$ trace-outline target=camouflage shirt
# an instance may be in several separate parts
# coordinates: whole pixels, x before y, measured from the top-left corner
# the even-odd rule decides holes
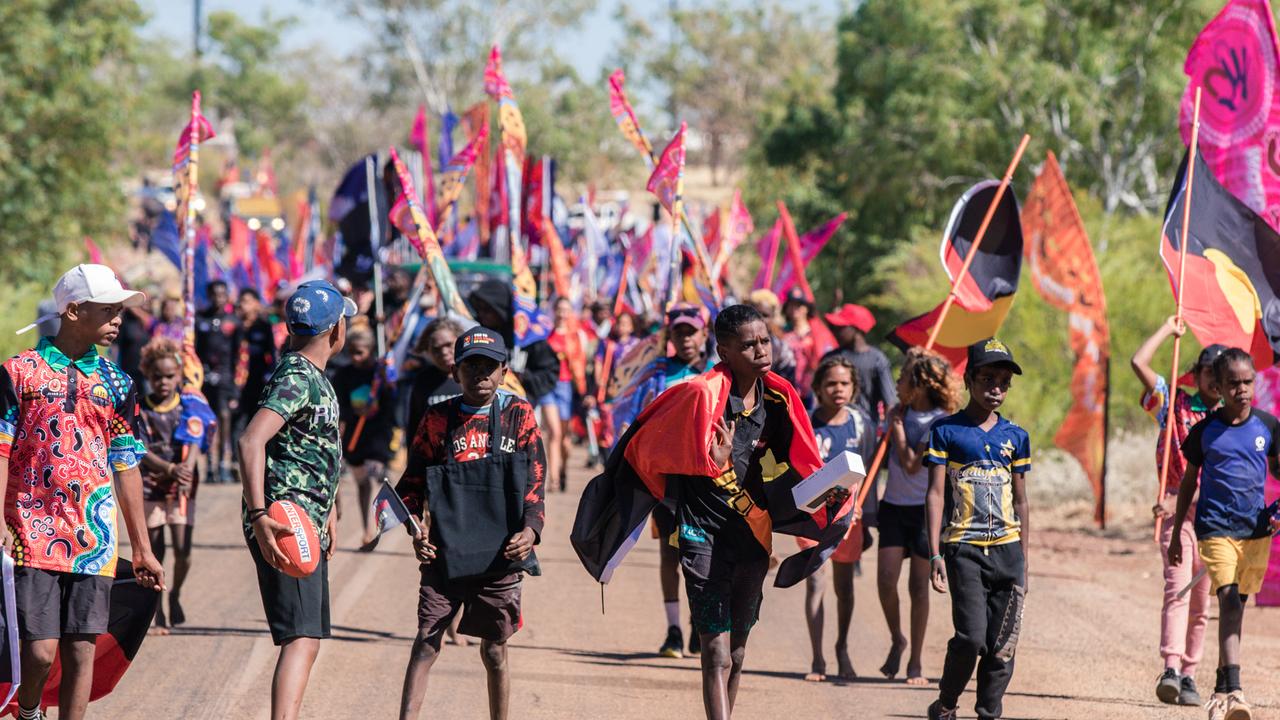
[[[266,444],[265,499],[268,506],[276,500],[288,499],[302,505],[320,533],[321,547],[327,549],[330,541],[325,532],[325,525],[335,501],[341,466],[341,452],[339,432],[339,413],[336,393],[323,372],[300,354],[288,353],[281,358],[263,392],[258,408],[273,411],[285,419],[284,427]],[[253,539],[246,508],[243,518],[246,538]]]

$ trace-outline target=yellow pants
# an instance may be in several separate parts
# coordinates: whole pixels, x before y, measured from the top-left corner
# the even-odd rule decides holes
[[[1212,537],[1199,540],[1198,551],[1206,567],[1211,583],[1211,589],[1214,594],[1222,587],[1236,584],[1241,595],[1253,595],[1261,589],[1268,565],[1272,539],[1268,537],[1252,539],[1240,539],[1225,537]]]

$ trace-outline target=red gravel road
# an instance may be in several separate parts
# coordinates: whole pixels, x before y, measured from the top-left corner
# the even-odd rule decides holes
[[[660,659],[654,654],[664,635],[655,542],[643,540],[606,590],[606,614],[600,614],[600,588],[582,570],[567,541],[577,495],[550,495],[546,539],[539,551],[544,575],[525,582],[525,628],[512,639],[512,718],[700,718],[698,661]],[[1032,550],[1033,574],[1017,669],[1005,704],[1008,718],[1201,718],[1203,709],[1162,707],[1155,700],[1160,586],[1158,558],[1146,534],[1135,528],[1127,538],[1041,531]],[[251,563],[240,534],[238,486],[202,487],[194,572],[184,593],[188,624],[170,637],[149,637],[117,691],[90,708],[95,718],[268,718],[269,684],[276,654],[266,630]],[[355,553],[359,532],[352,487],[346,486],[340,550],[331,568],[334,638],[323,645],[303,707],[303,718],[390,718],[396,716],[403,670],[416,621],[418,571],[405,536],[388,537],[374,554]],[[887,681],[876,674],[889,645],[874,587],[874,558],[868,557],[856,586],[857,603],[851,646],[862,680],[847,684],[802,682],[810,660],[802,615],[803,589],[767,589],[761,619],[749,646],[737,717],[775,720],[795,716],[846,718],[921,718],[937,690]],[[423,718],[487,718],[483,671],[476,648],[448,647],[436,667]],[[1280,717],[1280,610],[1248,608],[1243,683],[1261,717]],[[934,594],[925,673],[936,681],[950,629],[949,602]],[[1212,642],[1198,680],[1202,690],[1211,689],[1217,644]],[[833,643],[834,597],[829,595],[827,629]],[[972,694],[962,699],[962,717],[972,717]],[[575,470],[572,485],[581,488],[587,473]],[[793,541],[779,536],[778,550],[789,551]],[[1042,510],[1036,527],[1051,525]]]

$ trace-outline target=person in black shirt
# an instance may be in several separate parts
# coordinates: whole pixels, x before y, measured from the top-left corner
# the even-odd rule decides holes
[[[411,438],[415,436],[426,410],[431,406],[462,394],[462,390],[453,377],[454,363],[454,344],[463,331],[460,323],[449,318],[437,318],[426,326],[414,350],[415,354],[426,358],[414,379],[410,391],[408,420],[405,437]]]
[[[513,320],[513,288],[510,282],[495,277],[485,281],[470,294],[468,300],[479,323],[500,333],[511,350],[510,370],[516,373],[526,393],[526,399],[536,406],[539,400],[554,390],[560,376],[560,361],[556,353],[545,340],[536,341],[521,348],[515,346]]]
[[[257,411],[258,403],[276,363],[277,353],[271,324],[263,315],[263,306],[261,298],[257,291],[247,288],[240,291],[236,308],[240,324],[234,337],[233,381],[241,390],[234,413],[233,423],[237,436]]]
[[[217,433],[209,453],[209,473],[215,482],[229,481],[232,455],[230,448],[231,402],[238,394],[238,388],[234,381],[235,337],[238,326],[236,316],[228,310],[230,298],[227,284],[219,279],[209,283],[206,290],[210,305],[197,314],[195,329],[196,353],[204,368],[203,394],[217,416]]]
[[[331,381],[338,398],[343,458],[357,485],[364,530],[362,545],[368,547],[376,535],[376,523],[372,515],[372,500],[375,486],[386,476],[386,467],[392,456],[393,437],[396,426],[394,385],[386,381],[385,375],[379,378],[379,360],[374,351],[375,338],[368,323],[353,323],[348,333],[346,349],[350,362],[331,371]]]

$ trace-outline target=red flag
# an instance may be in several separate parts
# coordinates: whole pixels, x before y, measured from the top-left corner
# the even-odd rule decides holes
[[[1069,188],[1053,153],[1049,152],[1045,164],[1033,184],[1022,214],[1025,260],[1029,265],[1033,284],[1048,303],[1068,313],[1070,343],[1076,362],[1070,385],[1073,402],[1054,438],[1054,443],[1077,459],[1091,484],[1095,495],[1095,521],[1103,521],[1104,476],[1107,423],[1106,405],[1109,392],[1110,339],[1102,281],[1089,241]]]
[[[271,234],[264,230],[260,230],[256,235],[256,254],[263,284],[268,296],[274,296],[285,276],[285,271],[276,254]]]
[[[730,206],[726,228],[722,234],[723,240],[719,248],[719,252],[715,253],[715,266],[723,266],[731,255],[754,230],[753,219],[742,200],[740,188],[734,192],[733,200]]]
[[[653,163],[653,149],[640,127],[637,119],[624,91],[625,76],[622,70],[618,69],[614,71],[609,78],[610,98],[610,106],[611,112],[623,135],[641,154],[645,161],[647,166],[652,167]]]
[[[425,211],[429,220],[434,227],[437,222],[438,217],[435,193],[435,184],[433,176],[427,115],[425,105],[419,105],[410,134],[410,143],[418,151],[422,158],[423,170]]]
[[[248,265],[250,260],[250,231],[245,220],[238,216],[232,215],[228,239],[227,264],[232,267]]]
[[[825,224],[799,237],[800,253],[803,266],[798,273],[804,273],[808,266],[834,234],[847,217],[847,213],[842,213]],[[790,253],[784,253],[779,267],[777,276],[772,284],[772,290],[780,297],[784,297],[798,281],[797,272]]]
[[[543,196],[544,192],[543,179],[543,163],[541,158],[529,156],[525,160],[523,200],[524,221],[522,226],[531,244],[535,244],[541,236],[543,227]]]
[[[761,265],[756,279],[753,285],[753,289],[763,289],[771,286],[776,264],[776,257],[780,244],[783,227],[781,218],[779,218],[771,229],[757,241],[757,250],[761,258]]]
[[[210,123],[200,112],[200,92],[196,90],[193,94],[193,120],[183,128],[176,146],[173,158],[173,170],[176,184],[179,189],[179,200],[186,197],[185,189],[189,180],[187,170],[193,137],[197,145],[213,138],[215,134]]]
[[[1195,90],[1202,87],[1205,97],[1200,113],[1199,150],[1220,184],[1273,227],[1280,231],[1280,167],[1275,158],[1280,135],[1280,55],[1272,12],[1268,0],[1231,0],[1202,31],[1188,52],[1183,72],[1190,78],[1180,107],[1180,128],[1183,141],[1189,146]]]
[[[680,198],[683,187],[683,174],[685,162],[685,135],[687,124],[682,122],[678,131],[664,150],[653,171],[646,186],[647,190],[657,196],[661,204],[671,213],[675,214],[674,205]]]
[[[491,177],[490,172],[491,159],[489,136],[489,105],[482,100],[468,109],[464,114],[471,143],[476,144],[477,154],[475,164],[475,176],[476,184],[474,202],[474,215],[479,225],[479,235],[481,244],[487,247],[491,233],[489,216],[490,190]]]
[[[715,208],[707,216],[704,220],[702,233],[704,242],[711,257],[716,257],[720,248],[721,238],[720,226],[721,226],[722,213],[719,208]]]
[[[480,158],[488,145],[489,126],[487,117],[482,117],[478,128],[465,147],[455,155],[442,170],[441,184],[441,204],[446,207],[457,201],[461,194],[467,175]]]
[[[489,225],[491,232],[500,227],[506,227],[508,223],[508,212],[505,168],[502,163],[495,163],[492,168],[493,175],[490,184],[490,193],[488,206],[489,212]]]
[[[84,241],[89,258],[90,264],[104,264],[103,255],[101,250],[89,236],[85,236]]]

